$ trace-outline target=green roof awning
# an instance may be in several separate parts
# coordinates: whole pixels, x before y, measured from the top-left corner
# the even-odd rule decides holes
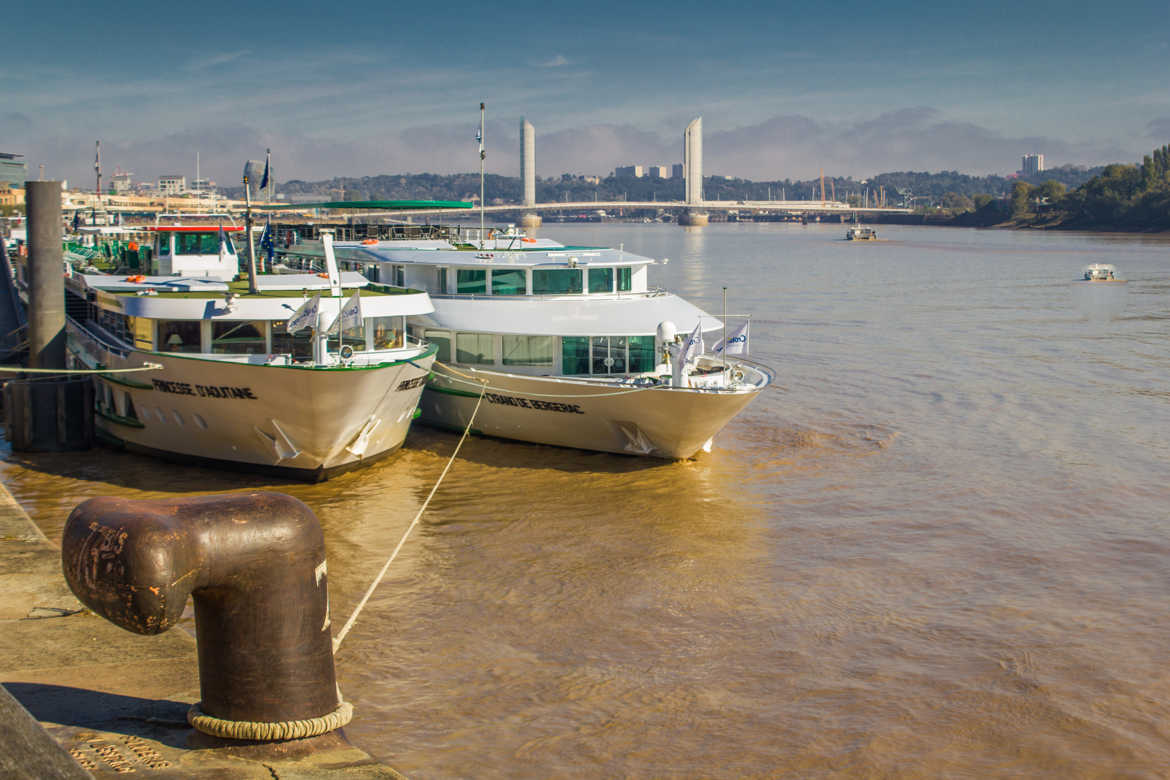
[[[368,201],[335,201],[274,205],[254,204],[253,208],[264,210],[292,210],[316,208],[327,209],[374,210],[456,209],[471,209],[474,204],[462,201],[397,200],[370,200]]]

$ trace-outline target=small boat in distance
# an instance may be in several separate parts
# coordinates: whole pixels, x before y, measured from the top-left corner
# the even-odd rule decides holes
[[[877,235],[876,229],[855,223],[846,230],[845,240],[877,240]]]
[[[1116,278],[1116,270],[1114,266],[1110,264],[1099,264],[1095,263],[1087,266],[1084,270],[1082,279],[1079,281],[1086,281],[1097,282],[1101,281],[1108,282],[1123,282],[1127,280]]]

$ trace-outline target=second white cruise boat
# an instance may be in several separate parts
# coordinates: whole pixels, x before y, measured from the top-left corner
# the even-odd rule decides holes
[[[684,459],[711,448],[713,437],[774,380],[773,371],[755,362],[701,349],[724,334],[724,323],[672,293],[649,286],[648,267],[657,261],[617,249],[571,246],[509,232],[469,244],[445,239],[336,242],[337,263],[344,270],[359,271],[372,281],[428,291],[436,310],[407,318],[411,335],[438,346],[438,354],[420,406],[422,423],[461,431],[469,423],[482,391],[484,400],[471,428],[474,432],[504,438],[606,452]],[[322,252],[316,241],[292,245],[284,253],[290,264],[314,267]]]

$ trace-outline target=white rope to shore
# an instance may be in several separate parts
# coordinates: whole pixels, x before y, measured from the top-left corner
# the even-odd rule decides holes
[[[667,389],[663,386],[655,385],[647,385],[609,392],[604,392],[585,394],[560,394],[524,392],[524,397],[547,398],[597,398],[624,395],[658,389]],[[485,383],[489,380],[482,380],[462,373],[450,365],[435,361],[435,366],[440,366],[452,374],[437,372],[451,381],[476,386],[482,385],[485,389],[506,393],[516,393],[516,390],[488,385]],[[450,374],[468,377],[468,379],[460,379]]]
[[[439,487],[442,483],[470,432],[488,386],[483,382],[477,403],[458,443],[438,479],[412,521],[402,536],[380,572],[371,584],[340,631],[333,639],[333,651],[335,655],[341,644],[375,590],[381,582],[390,566],[396,558],[410,534],[417,525]]]
[[[162,364],[148,363],[138,367],[115,369],[65,369],[31,368],[16,366],[0,366],[0,372],[29,373],[54,374],[65,375],[98,374],[131,373],[164,369]]]

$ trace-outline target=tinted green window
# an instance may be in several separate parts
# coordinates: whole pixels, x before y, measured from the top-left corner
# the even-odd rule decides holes
[[[654,370],[657,363],[655,351],[655,336],[632,336],[628,338],[629,344],[629,372],[646,372]]]
[[[226,354],[258,354],[266,352],[265,327],[265,321],[213,321],[211,351],[215,353]]]
[[[588,268],[589,293],[604,293],[613,291],[613,268]]]
[[[483,364],[490,365],[495,363],[493,344],[495,338],[489,334],[457,332],[456,337],[456,362],[467,364]]]
[[[457,272],[457,292],[460,294],[482,294],[486,293],[486,271],[474,269],[459,269]]]
[[[578,294],[582,292],[582,274],[581,269],[537,269],[533,272],[533,294]]]
[[[525,269],[514,269],[494,268],[492,272],[492,295],[526,295]]]
[[[603,374],[626,373],[626,337],[594,337],[591,339],[592,345],[592,374]]]
[[[502,361],[504,365],[521,365],[536,366],[553,364],[553,337],[549,336],[530,335],[510,336],[504,335],[502,339]]]
[[[286,354],[291,356],[294,362],[311,360],[313,351],[313,330],[306,328],[302,329],[295,334],[289,334],[286,329],[285,322],[275,321],[272,325],[272,354]]]
[[[427,330],[423,332],[423,338],[428,342],[437,346],[438,350],[436,356],[436,360],[447,363],[451,362],[451,337],[450,332],[442,330]]]
[[[562,337],[562,373],[568,375],[589,374],[589,339],[585,337],[567,337]]]
[[[630,291],[632,288],[632,268],[627,267],[617,269],[618,273],[618,291]]]
[[[438,268],[436,271],[436,292],[439,294],[447,294],[447,268]]]
[[[176,232],[176,253],[184,255],[210,255],[219,253],[219,232]],[[224,235],[227,252],[232,253],[233,249],[231,239]]]

